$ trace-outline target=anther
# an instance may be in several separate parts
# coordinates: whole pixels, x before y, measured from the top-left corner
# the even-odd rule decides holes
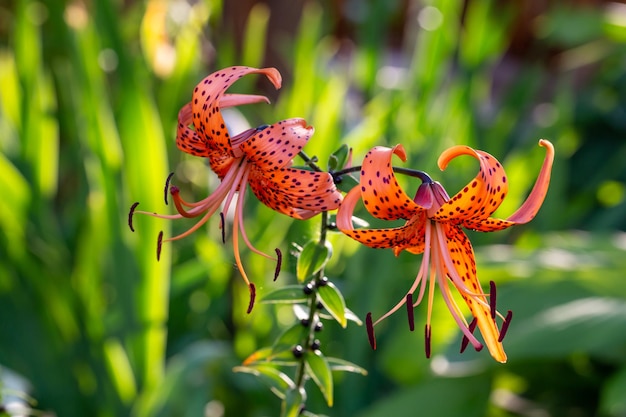
[[[469,343],[469,339],[464,333],[461,343],[460,353],[463,353],[467,347]],[[473,334],[477,324],[477,320],[478,319],[474,318],[468,327],[469,332]]]
[[[165,183],[164,192],[164,200],[166,205],[168,205],[168,194],[170,181],[174,174],[174,172],[171,172],[168,176]]]
[[[133,232],[135,231],[133,225],[133,216],[136,208],[139,204],[139,202],[135,202],[130,208],[128,216],[128,224],[131,231]]]
[[[430,325],[426,324],[425,327],[425,352],[426,358],[430,358],[431,354],[431,329]]]
[[[376,351],[376,342],[371,312],[366,314],[366,326],[368,337],[369,342],[372,349]]]
[[[221,235],[223,244],[225,244],[225,220],[223,212],[220,212],[220,223]]]
[[[414,313],[413,304],[412,293],[410,293],[406,295],[406,306],[407,310],[409,327],[410,331],[414,331]]]
[[[256,128],[257,131],[262,131],[270,127],[270,125],[266,124],[262,124],[264,125],[261,125],[257,127]]]
[[[504,338],[506,334],[510,324],[512,317],[513,314],[511,310],[509,310],[506,316],[499,334],[498,341],[501,342]]]
[[[273,282],[274,280],[275,282],[278,277],[281,269],[282,261],[282,253],[279,248],[275,248],[275,251],[277,256],[277,260],[274,276]]]
[[[249,284],[250,299],[249,304],[247,310],[247,314],[250,314],[253,308],[255,300],[256,294],[256,290],[255,286],[251,281]]]
[[[158,236],[157,243],[157,261],[160,261],[160,257],[162,248],[163,235],[163,231],[160,231]]]
[[[496,285],[494,281],[490,281],[490,293],[489,300],[491,317],[495,320],[496,314]]]

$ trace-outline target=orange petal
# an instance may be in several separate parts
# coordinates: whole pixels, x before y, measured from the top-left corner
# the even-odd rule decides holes
[[[360,179],[360,188],[363,201],[367,210],[375,217],[386,220],[410,219],[419,211],[425,209],[411,199],[399,185],[395,176],[391,162],[393,154],[397,155],[402,161],[406,161],[406,154],[402,145],[397,145],[393,148],[377,146],[370,150],[363,161]]]
[[[278,122],[258,132],[252,137],[241,143],[239,146],[240,151],[244,154],[247,160],[265,170],[271,170],[284,167],[289,166],[294,157],[298,154],[314,132],[314,128],[307,125],[304,119],[294,118]]]
[[[554,159],[554,146],[547,140],[541,139],[538,144],[546,149],[546,153],[540,173],[530,194],[526,200],[518,210],[506,220],[518,224],[526,223],[533,219],[543,202],[548,189],[551,175],[551,171]]]
[[[469,295],[464,288],[460,287],[455,280],[451,280],[461,294],[472,314],[477,320],[478,327],[483,337],[485,343],[491,355],[499,362],[506,362],[507,357],[501,342],[499,340],[499,331],[491,312],[488,301],[484,295],[476,295],[483,293],[477,276],[475,262],[474,252],[470,241],[462,230],[458,227],[449,225],[445,229],[448,252],[452,261],[452,265],[446,264],[448,275],[451,275],[450,269],[452,266],[461,279],[465,287],[474,293]]]
[[[471,220],[476,221],[488,218],[500,205],[508,192],[508,182],[502,165],[492,156],[485,152],[475,150],[467,146],[454,146],[443,152],[438,161],[439,168],[444,170],[450,161],[460,155],[469,155],[479,160],[480,169],[474,180],[455,195],[436,212],[432,219],[440,221],[460,221]]]
[[[261,202],[274,210],[298,219],[307,218],[320,212],[336,209],[342,201],[342,195],[336,188],[331,175],[325,172],[317,172],[292,168],[285,168],[272,171],[265,171],[253,165],[250,170],[249,183],[254,193]]]
[[[345,196],[337,213],[336,222],[338,229],[351,238],[360,242],[367,246],[374,248],[394,248],[394,252],[397,256],[401,251],[406,249],[412,253],[417,254],[422,253],[424,249],[425,224],[426,218],[425,212],[421,211],[412,219],[403,226],[396,228],[374,229],[354,229],[352,222],[352,216],[360,195],[359,189],[355,187]]]
[[[278,71],[273,68],[260,69],[237,66],[224,69],[211,74],[201,81],[194,90],[192,97],[192,117],[195,130],[200,137],[205,139],[208,147],[226,153],[232,152],[229,134],[219,108],[264,101],[268,101],[264,96],[225,95],[225,91],[237,80],[248,74],[265,74],[277,89],[281,84],[281,77]]]

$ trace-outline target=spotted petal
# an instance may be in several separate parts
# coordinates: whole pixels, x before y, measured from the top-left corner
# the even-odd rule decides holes
[[[313,134],[314,128],[307,125],[304,119],[296,118],[280,121],[262,130],[258,131],[255,135],[241,143],[238,148],[247,160],[268,171],[289,166],[294,157],[298,154]]]
[[[267,206],[274,210],[298,219],[304,219],[309,218],[321,212],[336,209],[340,204],[342,197],[340,192],[336,189],[331,174],[324,172],[317,172],[292,168],[286,168],[270,171],[263,170],[254,165],[250,168],[249,183],[252,190],[258,199]]]
[[[543,139],[539,141],[539,145],[546,148],[546,153],[541,170],[533,188],[526,200],[518,210],[505,220],[497,218],[490,217],[486,219],[477,221],[473,220],[466,221],[462,224],[467,228],[485,232],[502,230],[514,225],[527,223],[535,217],[543,202],[548,191],[551,174],[551,170],[554,159],[554,146],[548,141]]]
[[[476,319],[480,331],[491,355],[500,362],[506,362],[507,357],[499,338],[499,332],[486,298],[482,293],[481,287],[477,277],[474,253],[471,243],[466,235],[459,227],[448,224],[445,228],[447,251],[450,257],[451,263],[446,263],[446,272],[452,279],[453,283],[462,296],[472,314]],[[462,283],[456,282],[459,278]],[[468,288],[471,294],[467,292]]]
[[[357,202],[360,196],[360,192],[358,188],[353,188],[344,198],[338,211],[336,219],[338,229],[351,238],[360,242],[367,246],[374,248],[393,248],[396,257],[403,249],[415,254],[423,253],[424,249],[424,243],[426,215],[424,211],[420,211],[410,220],[403,226],[395,228],[373,229],[354,229],[352,222],[352,216]]]
[[[228,154],[232,153],[229,133],[227,129],[220,110],[222,108],[265,101],[269,102],[267,98],[263,96],[232,94],[225,94],[226,90],[237,80],[248,74],[265,74],[277,89],[281,86],[281,77],[278,71],[273,68],[256,69],[247,67],[235,66],[212,73],[199,83],[194,90],[191,103],[193,125],[198,136],[207,142],[207,147]]]
[[[406,154],[402,145],[397,145],[393,148],[381,147],[375,147],[368,152],[362,164],[360,179],[360,185],[361,195],[366,208],[374,217],[385,220],[410,219],[418,212],[425,209],[410,198],[399,185],[395,176],[391,162],[393,154],[397,155],[402,161],[406,161]]]
[[[447,221],[456,222],[469,221],[478,222],[489,217],[500,205],[508,192],[508,183],[503,167],[494,157],[483,151],[475,150],[467,146],[454,146],[443,152],[438,161],[439,168],[444,170],[450,161],[460,155],[470,155],[479,160],[480,169],[475,178],[447,202],[443,204],[432,218],[438,221]]]

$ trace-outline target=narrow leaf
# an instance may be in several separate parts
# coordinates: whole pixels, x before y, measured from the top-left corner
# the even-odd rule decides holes
[[[347,327],[346,308],[345,301],[342,295],[335,285],[331,281],[326,285],[318,287],[318,297],[324,307],[343,328]]]
[[[295,387],[295,383],[284,373],[272,366],[266,365],[257,365],[253,366],[238,366],[233,368],[233,372],[247,373],[255,376],[268,385],[272,392],[280,398],[285,399],[285,393]]]
[[[319,271],[326,265],[332,254],[332,247],[330,243],[321,244],[316,241],[309,241],[303,248],[297,260],[296,274],[299,282],[303,282],[307,279],[312,277],[315,273]]]
[[[307,298],[303,292],[302,286],[298,285],[288,285],[269,292],[264,295],[260,303],[271,304],[284,303],[289,304],[293,304],[306,302]]]
[[[305,363],[307,372],[319,388],[325,399],[329,407],[333,407],[333,382],[331,369],[329,363],[320,351],[308,351],[305,355]]]
[[[300,415],[301,408],[306,400],[306,392],[302,389],[298,389],[294,388],[287,391],[283,402],[281,406],[281,417],[296,417]]]
[[[349,361],[338,358],[332,357],[327,357],[326,359],[329,364],[332,371],[341,371],[346,372],[357,373],[365,376],[368,374],[367,370]]]

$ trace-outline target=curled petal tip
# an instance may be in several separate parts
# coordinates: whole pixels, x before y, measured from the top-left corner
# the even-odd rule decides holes
[[[403,145],[399,144],[397,145],[395,145],[392,149],[393,153],[397,156],[404,162],[406,162],[407,158],[406,151]]]
[[[276,68],[270,67],[269,68],[265,68],[261,70],[267,77],[274,86],[276,89],[280,89],[282,84],[282,77],[280,73]]]

